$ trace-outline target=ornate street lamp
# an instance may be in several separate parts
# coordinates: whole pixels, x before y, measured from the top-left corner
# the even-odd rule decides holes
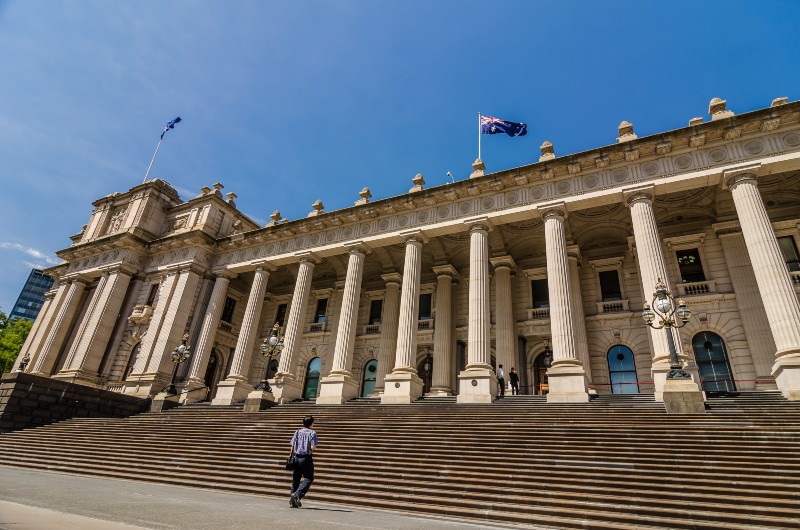
[[[430,374],[432,369],[432,362],[433,360],[431,355],[429,351],[428,352],[423,365],[423,369],[426,374]]]
[[[545,340],[544,355],[542,362],[544,367],[549,369],[552,365],[553,360],[553,356],[552,351],[549,345],[549,341]]]
[[[684,370],[681,362],[678,357],[671,328],[678,329],[685,326],[691,316],[691,311],[687,309],[685,302],[681,299],[675,300],[667,289],[665,283],[659,278],[655,286],[656,290],[651,304],[645,303],[642,313],[642,318],[648,326],[654,329],[665,329],[668,343],[669,353],[670,370],[667,376],[667,380],[678,379],[691,379],[690,374]],[[654,324],[654,320],[657,316],[659,320],[658,324]]]
[[[187,342],[189,338],[189,334],[185,333],[180,344],[171,354],[171,358],[174,365],[169,384],[164,390],[165,393],[173,395],[177,394],[177,391],[174,382],[180,364],[187,360],[192,355]]]
[[[268,381],[271,369],[272,358],[279,355],[284,347],[283,338],[280,334],[280,324],[275,323],[268,337],[264,339],[260,349],[262,354],[267,358],[265,374],[263,380],[254,388],[257,390],[263,390],[271,393],[272,389]]]

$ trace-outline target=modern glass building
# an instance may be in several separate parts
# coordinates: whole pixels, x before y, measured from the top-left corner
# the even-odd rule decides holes
[[[33,269],[30,274],[9,316],[11,320],[24,319],[34,321],[38,315],[44,302],[44,294],[52,287],[54,280],[44,274],[42,270],[37,269]]]

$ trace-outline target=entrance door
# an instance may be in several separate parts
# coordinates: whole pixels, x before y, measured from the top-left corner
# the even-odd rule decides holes
[[[432,386],[432,374],[433,364],[432,357],[428,356],[422,359],[418,364],[417,369],[417,375],[423,380],[423,395],[427,394],[430,390]]]
[[[218,382],[218,378],[216,373],[219,366],[219,358],[217,352],[212,350],[209,359],[204,379],[204,383],[207,389],[206,399],[203,401],[212,399],[216,390],[216,386]]]
[[[693,349],[704,391],[732,391],[736,390],[725,346],[720,336],[713,333],[704,331],[695,335],[692,341]]]
[[[303,399],[315,399],[317,396],[318,387],[319,383],[321,366],[321,360],[319,357],[312,359],[308,366],[307,371],[303,394]]]
[[[365,365],[362,386],[361,397],[366,397],[373,393],[375,388],[378,360],[372,359]]]
[[[549,389],[547,372],[548,368],[544,364],[545,355],[543,351],[535,358],[533,367],[534,383],[533,394],[538,395],[544,395],[548,393]]]

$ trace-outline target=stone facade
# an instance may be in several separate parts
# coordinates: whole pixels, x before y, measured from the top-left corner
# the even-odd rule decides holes
[[[320,200],[306,219],[287,221],[276,211],[262,228],[237,210],[233,193],[224,198],[219,183],[184,203],[165,181],[154,180],[96,201],[89,222],[58,255],[65,262],[47,271],[56,281],[21,353],[27,372],[142,397],[153,396],[166,386],[172,371],[171,354],[187,331],[194,356],[177,371],[181,403],[210,399],[217,405],[243,401],[265,374],[265,361],[258,348],[276,321],[282,323],[283,349],[270,379],[277,403],[318,396],[318,403],[338,404],[358,396],[379,396],[384,403],[408,403],[423,395],[457,395],[459,402],[489,402],[497,395],[496,364],[517,368],[524,393],[548,392],[548,401],[586,401],[592,393],[639,392],[663,398],[669,369],[669,331],[649,329],[640,316],[659,279],[695,313],[684,328],[671,331],[678,357],[693,379],[681,388],[712,390],[780,389],[789,399],[800,399],[800,274],[796,254],[800,238],[800,103],[777,99],[771,107],[735,116],[716,97],[710,107],[711,121],[691,120],[689,127],[641,138],[623,121],[615,144],[560,158],[546,141],[538,163],[492,174],[483,167],[469,179],[427,189],[420,174],[407,195],[374,201],[366,188],[352,207],[326,213]],[[543,362],[547,348],[552,348],[552,364]]]

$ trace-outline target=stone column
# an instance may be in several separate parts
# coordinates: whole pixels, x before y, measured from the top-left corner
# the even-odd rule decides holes
[[[13,367],[12,371],[16,371],[24,358],[28,357],[26,371],[30,372],[35,365],[41,350],[42,341],[47,337],[53,321],[55,310],[63,299],[63,295],[67,291],[60,286],[45,293],[43,306],[26,339]]]
[[[572,284],[570,279],[564,225],[566,213],[563,203],[544,207],[541,214],[544,220],[547,263],[547,274],[553,356],[552,366],[548,369],[549,391],[547,396],[548,402],[588,402],[585,374],[581,361],[578,357],[575,343],[576,327],[574,322]]]
[[[658,232],[653,206],[653,185],[625,190],[626,203],[630,209],[640,275],[644,300],[650,303],[655,291],[655,286],[659,279],[665,283],[670,292],[670,283],[666,268],[661,239]],[[667,333],[672,333],[675,347],[679,358],[685,364],[688,358],[684,351],[679,331],[673,328],[657,330],[648,326],[650,340],[653,348],[652,373],[656,401],[662,401],[666,377],[670,369]],[[697,381],[693,383],[698,391]]]
[[[575,330],[575,346],[577,357],[581,362],[584,368],[587,383],[592,383],[592,378],[584,309],[581,290],[581,285],[579,269],[580,252],[578,246],[572,246],[567,248],[568,259],[569,263],[569,274],[571,286],[572,297],[571,306],[573,310],[573,323]],[[596,391],[590,389],[589,394],[596,394]]]
[[[402,276],[397,273],[382,274],[382,278],[386,283],[386,288],[382,311],[381,326],[381,334],[379,343],[378,360],[375,391],[370,395],[377,398],[384,392],[385,376],[395,364],[395,350],[397,342],[400,299],[399,295]]]
[[[270,273],[265,266],[258,266],[255,271],[247,305],[227,378],[219,384],[212,405],[227,405],[242,401],[246,398],[249,392],[253,390],[248,378],[249,367],[254,353],[254,345],[259,332],[259,327],[267,283]]]
[[[302,378],[298,380],[295,376],[295,357],[303,331],[302,326],[305,316],[312,283],[313,271],[318,260],[312,253],[301,254],[298,273],[284,336],[284,348],[281,355],[278,371],[275,376],[275,381],[273,394],[279,403],[285,403],[302,397]]]
[[[209,389],[205,387],[205,382],[204,378],[211,352],[219,325],[227,294],[229,284],[234,275],[226,271],[216,272],[216,277],[212,293],[206,309],[205,315],[199,335],[196,342],[186,383],[181,399],[182,404],[201,400],[206,397]]]
[[[497,378],[491,367],[490,336],[490,304],[489,271],[488,218],[471,219],[465,222],[470,231],[469,307],[468,315],[468,342],[467,346],[468,364],[459,375],[459,386],[458,403],[490,403],[497,394]]]
[[[385,376],[385,383],[384,392],[381,399],[381,404],[396,404],[411,403],[422,395],[423,382],[416,372],[416,357],[420,284],[422,244],[425,238],[420,230],[406,233],[405,257],[400,304],[395,364],[391,374]]]
[[[452,290],[453,280],[459,276],[456,270],[452,265],[435,266],[433,270],[437,275],[437,284],[435,310],[436,314],[434,338],[432,385],[428,395],[435,396],[448,396],[453,395],[452,378],[455,357],[454,346],[454,322],[452,308],[453,295]]]
[[[104,274],[95,290],[79,331],[74,340],[62,369],[54,378],[59,379],[67,379],[82,384],[98,387],[100,379],[98,372],[125,297],[131,276],[127,271],[115,270]]]
[[[800,304],[762,199],[758,191],[755,172],[758,168],[753,166],[725,172],[724,183],[731,191],[744,238],[764,307],[777,350],[772,371],[779,389],[787,399],[800,400]]]
[[[496,355],[496,363],[504,368],[506,389],[510,389],[510,369],[515,366],[517,347],[517,337],[513,312],[513,299],[511,279],[511,272],[516,265],[511,255],[490,259],[495,271],[496,311],[496,331],[495,335]]]
[[[358,397],[359,383],[352,375],[352,367],[353,353],[357,328],[359,304],[364,265],[367,249],[364,245],[360,243],[352,246],[349,252],[348,266],[337,330],[332,369],[327,376],[321,378],[316,404],[341,404],[351,399]]]
[[[31,372],[38,375],[50,376],[54,368],[63,347],[68,333],[72,325],[80,305],[81,298],[86,286],[86,281],[78,277],[70,281],[62,302],[54,311],[54,319],[49,333],[43,344],[41,351]]]

